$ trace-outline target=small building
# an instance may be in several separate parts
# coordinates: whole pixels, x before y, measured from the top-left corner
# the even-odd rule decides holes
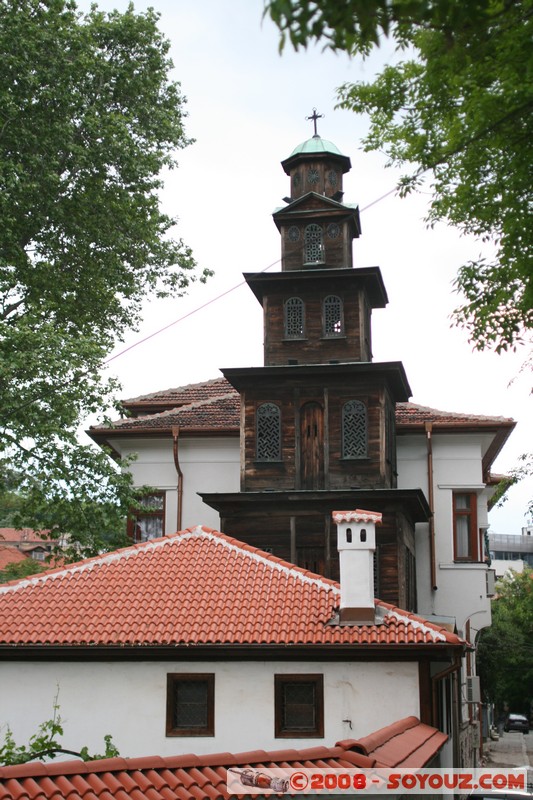
[[[130,416],[88,431],[95,441],[110,448],[117,460],[135,454],[131,468],[136,486],[153,486],[143,511],[129,523],[133,542],[203,523],[328,580],[339,579],[339,564],[331,513],[338,508],[371,508],[382,515],[374,555],[374,585],[381,600],[447,627],[472,643],[481,629],[490,624],[494,574],[488,567],[485,541],[490,503],[496,483],[490,469],[515,426],[513,419],[429,408],[411,401],[411,390],[402,362],[376,362],[372,346],[372,315],[387,306],[388,298],[379,267],[355,267],[352,250],[362,232],[357,206],[344,200],[343,178],[351,167],[350,159],[316,133],[298,146],[280,163],[290,182],[284,206],[275,210],[272,217],[280,233],[281,271],[270,273],[245,273],[245,280],[264,313],[264,365],[221,370],[222,378],[145,395],[123,403]],[[461,697],[464,742],[456,765],[475,764],[480,737],[474,705],[475,659],[473,655],[464,660]]]
[[[236,752],[322,746],[360,737],[410,716],[441,732],[440,766],[452,766],[458,750],[458,672],[468,644],[453,632],[373,597],[372,558],[378,516],[360,511],[336,514],[341,558],[348,557],[341,585],[208,528],[198,527],[0,586],[0,706],[3,724],[9,724],[16,741],[26,741],[42,721],[49,718],[56,695],[69,749],[97,752],[108,733],[122,755],[133,758],[156,753],[162,757],[186,753]]]

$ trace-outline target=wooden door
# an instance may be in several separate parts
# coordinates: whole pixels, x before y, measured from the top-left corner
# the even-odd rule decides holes
[[[324,411],[318,402],[308,402],[302,406],[300,413],[300,441],[301,489],[324,489]]]

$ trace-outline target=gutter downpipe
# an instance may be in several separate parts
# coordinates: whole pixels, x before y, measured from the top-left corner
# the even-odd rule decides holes
[[[180,430],[179,426],[172,427],[173,447],[173,455],[176,471],[178,476],[177,493],[177,531],[182,530],[182,508],[183,486],[183,474],[179,463],[178,442]]]
[[[432,431],[433,423],[426,421],[425,425],[427,448],[427,463],[428,485],[428,502],[431,513],[429,524],[430,565],[430,573],[432,590],[437,590],[436,569],[435,525],[434,518],[434,502],[433,471]]]

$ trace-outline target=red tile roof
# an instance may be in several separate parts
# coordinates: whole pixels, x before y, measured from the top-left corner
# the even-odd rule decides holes
[[[174,426],[178,426],[189,431],[198,429],[213,431],[219,429],[238,434],[240,422],[240,399],[238,393],[234,392],[220,395],[183,406],[160,412],[136,417],[121,419],[112,424],[117,429],[170,432]]]
[[[396,403],[396,422],[398,427],[407,426],[423,427],[425,422],[431,422],[436,426],[465,427],[481,427],[510,426],[514,427],[515,423],[512,419],[499,416],[489,416],[443,411],[409,402]]]
[[[17,548],[12,546],[0,546],[0,570],[4,570],[10,563],[18,563],[25,560],[29,557]]]
[[[377,624],[342,627],[335,622],[341,593],[337,583],[304,570],[218,532],[201,526],[169,536],[136,545],[75,564],[0,586],[0,646],[26,645],[115,646],[268,645],[353,645],[383,649],[389,646],[462,647],[464,643],[456,635],[381,601],[376,602]]]
[[[174,425],[179,425],[184,432],[200,430],[207,432],[225,430],[229,435],[238,433],[240,422],[240,395],[225,377],[214,380],[165,390],[123,401],[124,407],[133,413],[134,417],[125,418],[115,421],[111,426],[95,426],[90,429],[90,434],[99,439],[106,435],[128,431],[169,433]],[[457,429],[500,428],[514,428],[515,422],[509,418],[477,415],[442,411],[413,403],[396,403],[396,420],[398,431],[413,429],[423,429],[426,422],[432,422],[435,428]]]
[[[14,543],[19,544],[34,543],[43,544],[49,542],[48,531],[38,531],[28,528],[18,529],[11,527],[0,527],[0,544]]]
[[[169,409],[179,406],[214,398],[229,393],[236,393],[234,389],[225,377],[164,390],[121,401],[123,406],[134,413],[153,407],[165,407]]]
[[[109,800],[221,800],[229,797],[226,789],[228,768],[274,769],[299,768],[366,769],[392,766],[416,768],[426,765],[439,751],[447,739],[446,735],[420,722],[414,717],[409,717],[359,740],[345,740],[332,747],[319,746],[300,750],[256,751],[241,754],[185,755],[170,757],[115,758],[92,762],[70,761],[45,764],[36,762],[0,768],[0,800]]]
[[[351,747],[355,747],[365,755],[375,758],[378,765],[389,768],[422,767],[430,761],[447,740],[447,736],[433,727],[423,724],[415,717],[411,716],[398,721],[354,742],[349,743]],[[347,742],[340,742],[341,746]]]

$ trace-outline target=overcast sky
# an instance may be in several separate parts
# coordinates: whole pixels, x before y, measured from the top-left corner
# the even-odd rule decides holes
[[[450,314],[459,302],[451,284],[459,266],[480,253],[482,245],[443,225],[429,231],[423,223],[430,191],[402,200],[393,191],[398,174],[387,168],[383,155],[363,153],[361,145],[369,120],[335,108],[335,88],[344,82],[368,79],[396,55],[388,43],[366,62],[312,48],[305,52],[278,54],[279,35],[270,21],[262,21],[263,0],[156,0],[134,3],[137,11],[153,5],[161,14],[160,26],[171,42],[175,76],[188,100],[187,134],[197,141],[179,154],[179,169],[167,175],[163,199],[165,211],[180,218],[177,233],[191,246],[201,267],[211,267],[217,274],[204,285],[194,286],[185,299],[146,303],[143,326],[114,351],[109,370],[122,381],[124,398],[221,376],[218,369],[235,366],[260,366],[263,362],[262,308],[241,278],[243,272],[279,271],[280,239],[271,216],[290,188],[280,163],[298,144],[312,135],[312,125],[306,118],[314,108],[325,117],[319,121],[319,133],[352,159],[352,171],[344,177],[345,201],[359,203],[363,236],[354,242],[355,267],[380,266],[389,299],[387,308],[373,312],[373,361],[403,361],[415,403],[449,411],[515,418],[519,423],[494,467],[500,473],[516,465],[519,454],[532,450],[530,371],[519,371],[527,355],[523,349],[514,354],[475,353],[463,332],[451,326]],[[532,482],[512,488],[502,509],[491,512],[491,530],[500,533],[521,533]],[[100,0],[99,8],[125,10],[128,0]]]

